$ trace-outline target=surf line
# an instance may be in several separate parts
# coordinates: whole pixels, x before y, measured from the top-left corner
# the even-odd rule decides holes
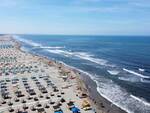
[[[125,68],[122,69],[127,72],[135,75],[143,78],[150,78],[150,77],[146,76],[143,75],[135,72],[131,70],[129,70]]]

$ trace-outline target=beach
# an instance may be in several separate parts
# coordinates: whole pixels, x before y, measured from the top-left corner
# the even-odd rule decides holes
[[[86,75],[59,62],[50,60],[45,57],[34,55],[20,49],[21,46],[20,43],[14,40],[12,36],[5,35],[0,37],[0,41],[1,49],[0,47],[1,59],[0,82],[1,86],[0,107],[0,112],[4,113],[17,112],[15,113],[23,112],[31,113],[38,112],[47,112],[45,113],[52,112],[61,111],[65,113],[72,113],[71,108],[75,108],[82,113],[126,113],[118,107],[114,105],[100,95],[96,90],[96,84]]]

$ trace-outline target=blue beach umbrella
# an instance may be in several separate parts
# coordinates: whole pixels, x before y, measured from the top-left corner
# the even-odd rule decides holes
[[[76,107],[72,107],[74,108],[71,108],[71,111],[74,113],[79,113],[80,111],[80,109]]]

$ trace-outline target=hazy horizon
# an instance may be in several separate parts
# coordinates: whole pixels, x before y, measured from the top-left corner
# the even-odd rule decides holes
[[[69,0],[71,1],[63,0],[58,0],[52,1],[46,0],[42,1],[38,0],[32,0],[28,1],[24,0],[1,0],[0,5],[0,34],[47,34],[54,35],[52,34],[65,35],[118,35],[131,36],[129,35],[135,36],[139,35],[140,36],[150,36],[150,31],[149,27],[150,25],[150,1],[144,0],[121,0],[123,1],[117,0]]]
[[[15,36],[20,35],[41,35],[45,36],[43,35],[47,36],[45,35],[54,36],[102,36],[106,37],[104,36],[108,37],[106,36],[110,37],[108,36],[115,37],[115,36],[120,37],[118,36],[124,37],[128,36],[131,37],[129,36],[134,37],[142,37],[142,36],[146,37],[150,37],[150,33],[149,35],[135,35],[133,34],[129,35],[123,34],[125,35],[121,34],[123,35],[111,34],[43,34],[35,33],[31,34],[33,33],[18,34],[9,33],[1,34],[0,32],[0,35],[15,35],[13,36],[17,35]]]

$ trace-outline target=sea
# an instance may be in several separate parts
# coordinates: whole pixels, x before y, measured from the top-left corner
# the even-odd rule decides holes
[[[150,113],[150,36],[96,36],[64,35],[12,35],[16,40],[20,41],[22,45],[21,49],[31,53],[39,55],[48,57],[49,59],[58,61],[76,69],[84,73],[92,79],[97,85],[96,89],[102,96],[116,105],[129,113]]]

